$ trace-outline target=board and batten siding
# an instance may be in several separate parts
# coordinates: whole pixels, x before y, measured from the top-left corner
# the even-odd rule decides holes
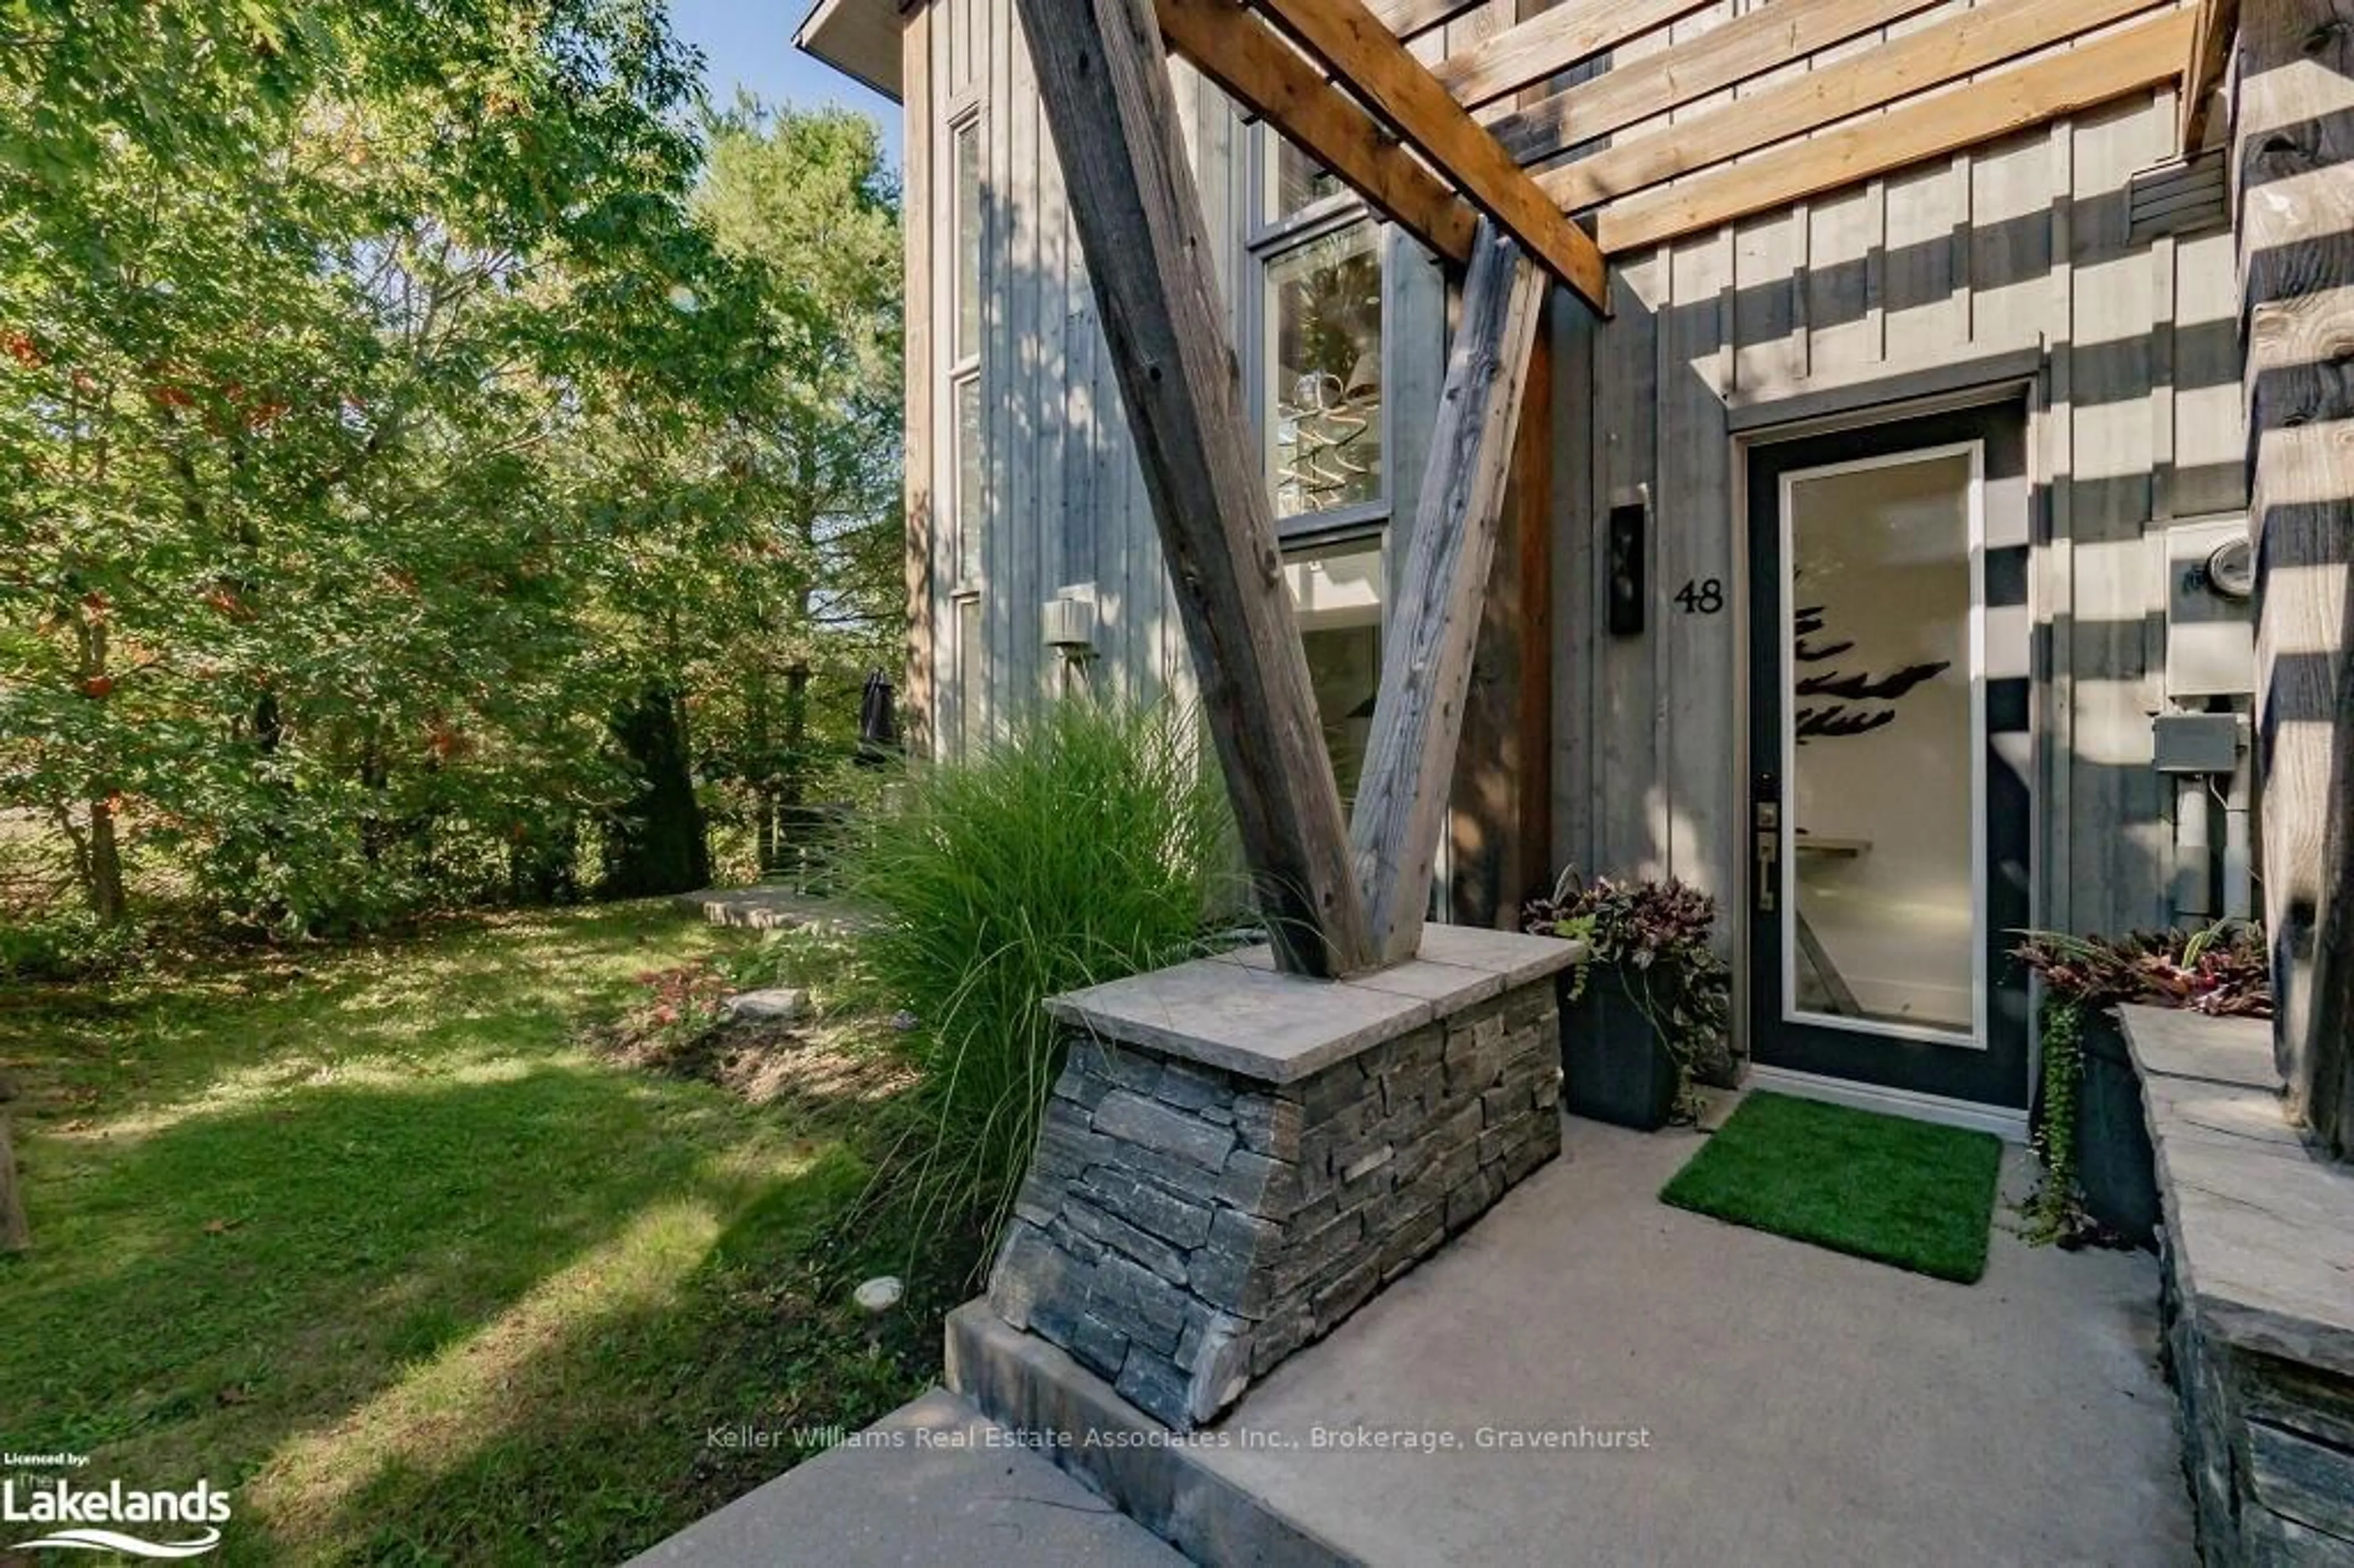
[[[1518,786],[1545,796],[1518,820],[1548,826],[1492,889],[1500,911],[1553,866],[1685,877],[1729,900],[1744,895],[1741,614],[1682,615],[1672,598],[1687,580],[1719,579],[1736,606],[1745,585],[1735,427],[1827,389],[1917,388],[1920,373],[2038,352],[2030,405],[2039,923],[2117,931],[2168,918],[2172,794],[2150,769],[2150,715],[2162,706],[2163,527],[2168,519],[2241,509],[2245,502],[2232,241],[2222,229],[2131,239],[2127,179],[2171,154],[2172,92],[2142,93],[1896,174],[1616,260],[1614,320],[1600,323],[1563,294],[1550,313],[1548,537],[1500,547],[1499,567],[1550,572],[1548,731],[1535,756],[1499,746]],[[924,97],[909,101],[911,270],[929,277],[931,374],[911,405],[911,455],[934,500],[912,698],[928,692],[942,747],[959,732],[958,600],[976,588],[982,642],[983,727],[1061,686],[1060,658],[1043,644],[1039,607],[1066,585],[1094,585],[1096,688],[1144,697],[1192,694],[1190,663],[1012,0],[928,0],[908,38],[923,54]],[[953,417],[946,374],[953,300],[950,128],[970,112],[981,117],[983,489],[978,581],[957,581]],[[1392,407],[1390,561],[1399,560],[1442,362],[1446,302],[1435,268],[1409,242],[1393,238],[1385,390]],[[1244,281],[1248,128],[1215,88],[1172,61],[1185,137],[1212,226],[1235,241],[1216,259],[1231,308]],[[1651,493],[1649,625],[1641,637],[1610,638],[1596,560],[1608,505],[1640,485]],[[1953,3],[1673,111],[1681,120],[1951,15]],[[1755,6],[1723,0],[1574,73],[1579,77],[1691,37]],[[1415,42],[1426,59],[1461,48],[1501,26],[1511,0],[1500,0]],[[1468,740],[1457,802],[1477,794],[1494,726]],[[1518,690],[1532,683],[1529,662],[1482,656],[1480,680]],[[1473,721],[1515,705],[1475,686]]]
[[[1023,702],[1054,694],[1061,673],[1041,633],[1041,605],[1067,585],[1094,584],[1097,628],[1092,680],[1106,690],[1143,694],[1190,690],[1191,681],[1154,530],[1029,62],[1009,0],[933,0],[919,11],[927,101],[908,95],[907,143],[922,142],[932,190],[910,193],[912,263],[933,281],[926,450],[909,449],[933,494],[929,590],[910,609],[933,632],[917,642],[912,690],[929,692],[940,750],[964,730],[958,610],[969,596],[980,605],[981,731]],[[975,116],[980,129],[981,493],[975,515],[959,515],[956,421],[949,380],[955,279],[954,132]],[[960,576],[958,529],[978,529],[980,572],[969,580]],[[1199,85],[1181,78],[1181,94],[1197,97]]]
[[[982,632],[981,732],[1028,702],[1063,690],[1062,658],[1042,641],[1041,606],[1066,588],[1092,584],[1097,613],[1091,686],[1126,696],[1189,699],[1195,686],[1167,574],[1019,21],[1010,0],[928,0],[906,22],[911,296],[929,301],[925,375],[909,372],[910,517],[926,500],[928,581],[912,568],[911,704],[930,709],[935,750],[950,752],[961,729],[959,609],[976,599]],[[1393,520],[1384,550],[1399,561],[1443,369],[1446,293],[1437,266],[1411,238],[1387,230],[1384,395],[1391,410],[1385,455]],[[956,482],[956,420],[950,394],[954,302],[954,131],[970,121],[980,124],[983,493],[979,502],[980,575],[960,581]],[[1237,340],[1254,317],[1238,291],[1246,281],[1252,139],[1246,120],[1221,92],[1181,59],[1170,62],[1186,143],[1212,231],[1233,241],[1214,258]],[[1475,11],[1416,44],[1432,58],[1501,25]]]
[[[2151,768],[2151,715],[2163,706],[2164,528],[2168,521],[2245,505],[2232,239],[2225,230],[2129,240],[2127,179],[2171,155],[2174,94],[2143,93],[1865,184],[1614,260],[1614,319],[1555,311],[1554,858],[1594,871],[1684,877],[1730,901],[1746,896],[1747,792],[1743,776],[1744,517],[1736,421],[1753,440],[1776,412],[1903,394],[1977,364],[2039,365],[2028,394],[2038,923],[2112,933],[2169,921],[2172,789]],[[1641,485],[1650,493],[1649,626],[1640,637],[1609,637],[1598,565],[1607,508]],[[1727,612],[1684,614],[1673,599],[1687,581],[1722,582]],[[1725,3],[1665,29],[1679,42],[1755,6]],[[1744,85],[1744,93],[1872,46],[1868,37]],[[1890,34],[1929,25],[1959,6],[1926,10]],[[1720,94],[1676,114],[1705,113],[1733,95]],[[1660,45],[1657,37],[1628,46],[1620,61]]]

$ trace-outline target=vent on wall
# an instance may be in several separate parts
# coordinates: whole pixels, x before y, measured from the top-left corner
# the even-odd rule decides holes
[[[2129,241],[2137,243],[2167,235],[2179,235],[2227,225],[2227,187],[2222,150],[2219,148],[2143,170],[2130,176],[2128,187]]]

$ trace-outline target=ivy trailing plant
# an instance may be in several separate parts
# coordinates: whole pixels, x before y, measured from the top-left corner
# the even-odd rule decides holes
[[[2042,1180],[2027,1207],[2028,1237],[2034,1245],[2045,1245],[2080,1231],[2085,1223],[2079,1197],[2077,1169],[2078,1092],[2083,1074],[2083,1003],[2052,992],[2042,1006],[2041,1094],[2031,1143],[2043,1171]]]
[[[2012,956],[2042,978],[2046,991],[2042,1010],[2041,1095],[2030,1141],[2042,1169],[2042,1181],[2027,1208],[2028,1238],[2038,1245],[2080,1237],[2090,1228],[2078,1187],[2080,1092],[2084,1073],[2084,1038],[2088,1018],[2122,1003],[2173,1008],[2215,1015],[2269,1018],[2272,1012],[2267,948],[2260,925],[2228,919],[2199,929],[2131,933],[2118,939],[2041,930],[2023,931]]]
[[[1590,951],[1571,982],[1569,996],[1573,1002],[1584,994],[1593,965],[1607,966],[1666,1047],[1677,1068],[1677,1120],[1691,1120],[1700,1108],[1693,1085],[1694,1066],[1721,1046],[1730,1028],[1731,979],[1729,968],[1710,945],[1717,914],[1714,897],[1679,881],[1630,881],[1598,875],[1588,881],[1565,868],[1551,895],[1530,901],[1523,908],[1524,931],[1583,940]]]

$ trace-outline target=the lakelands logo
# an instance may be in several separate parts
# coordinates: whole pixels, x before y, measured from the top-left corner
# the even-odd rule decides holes
[[[101,1488],[78,1486],[63,1476],[34,1481],[0,1479],[0,1541],[32,1526],[34,1535],[9,1542],[10,1551],[49,1549],[112,1552],[155,1559],[196,1558],[217,1548],[231,1513],[230,1496],[203,1480],[181,1490],[126,1489],[119,1480]],[[82,1468],[89,1461],[83,1455],[0,1453],[0,1464],[11,1468]]]

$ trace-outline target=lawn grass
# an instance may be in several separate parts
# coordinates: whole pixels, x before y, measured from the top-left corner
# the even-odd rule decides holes
[[[1752,1093],[1659,1194],[1670,1204],[1947,1280],[1974,1283],[1985,1269],[2001,1146],[1992,1135],[1768,1093]]]
[[[615,1563],[801,1457],[790,1446],[737,1449],[707,1440],[715,1428],[861,1425],[921,1388],[937,1366],[938,1298],[917,1288],[901,1312],[869,1320],[845,1304],[846,1282],[906,1262],[888,1234],[833,1240],[865,1183],[878,1107],[852,1096],[750,1104],[706,1083],[627,1069],[593,1047],[594,1029],[643,991],[632,977],[746,940],[656,905],[507,916],[364,948],[230,961],[102,988],[24,988],[0,1000],[0,1060],[24,1093],[15,1110],[35,1250],[0,1262],[0,1449],[92,1455],[78,1483],[186,1488],[201,1476],[235,1497],[219,1562]]]

